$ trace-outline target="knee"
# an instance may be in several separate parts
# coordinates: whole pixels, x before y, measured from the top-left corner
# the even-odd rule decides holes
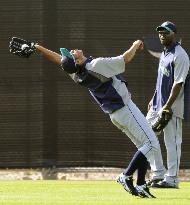
[[[152,151],[155,152],[156,152],[160,150],[160,145],[158,140],[156,140],[151,142],[150,141],[150,146]]]

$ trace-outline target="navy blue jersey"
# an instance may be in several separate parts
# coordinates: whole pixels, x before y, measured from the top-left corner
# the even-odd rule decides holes
[[[176,116],[183,118],[184,108],[184,85],[189,68],[189,59],[187,54],[184,49],[183,49],[179,43],[176,43],[172,48],[163,51],[160,60],[159,64],[157,81],[156,88],[153,98],[153,108],[155,111],[159,111],[166,103],[170,95],[172,88],[174,84],[182,83],[183,85],[181,90],[176,100],[172,106],[173,111]]]
[[[121,74],[125,69],[125,65],[124,60],[122,56],[111,58],[101,58],[91,59],[91,58],[87,60],[85,68],[82,72],[74,74],[72,77],[74,81],[82,86],[86,87],[95,100],[104,112],[110,114],[119,109],[125,106],[130,98],[130,94],[128,91],[126,82]]]

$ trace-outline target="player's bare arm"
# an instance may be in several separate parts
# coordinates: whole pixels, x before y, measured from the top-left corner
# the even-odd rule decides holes
[[[182,87],[183,83],[177,83],[179,84],[174,84],[173,86],[169,97],[168,100],[164,106],[164,108],[171,108],[171,107],[177,98],[179,94]]]
[[[61,65],[61,60],[62,56],[57,53],[47,49],[47,48],[44,47],[40,45],[36,44],[35,46],[37,51],[43,55],[45,57],[51,61],[56,64]]]
[[[143,49],[143,42],[141,40],[137,40],[135,41],[134,41],[131,47],[125,52],[123,54],[124,59],[125,63],[127,63],[131,61],[135,55],[136,51],[140,49]]]

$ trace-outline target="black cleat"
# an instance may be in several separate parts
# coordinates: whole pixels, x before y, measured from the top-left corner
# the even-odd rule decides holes
[[[126,191],[135,196],[138,196],[138,193],[136,189],[133,185],[133,180],[132,176],[127,176],[122,173],[117,177],[117,182],[121,184],[124,188]]]
[[[157,183],[155,183],[150,187],[157,188],[171,188],[178,189],[178,187],[179,189],[178,184],[172,184],[167,182],[163,180]]]
[[[137,184],[136,189],[137,191],[139,196],[143,198],[157,198],[155,196],[151,194],[147,185],[148,184],[143,184],[145,185],[143,185],[138,186]]]

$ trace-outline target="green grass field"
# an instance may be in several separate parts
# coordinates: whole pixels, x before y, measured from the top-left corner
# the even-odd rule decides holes
[[[0,181],[0,205],[138,205],[154,205],[190,205],[190,183],[184,182],[180,184],[180,189],[151,189],[152,193],[156,195],[157,199],[145,199],[134,197],[130,195],[118,184],[114,181],[50,181],[38,181]]]

